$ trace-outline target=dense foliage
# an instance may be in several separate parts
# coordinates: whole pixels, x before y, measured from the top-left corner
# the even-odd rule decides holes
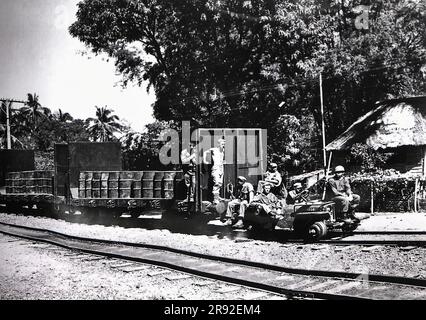
[[[386,153],[377,151],[366,145],[360,143],[356,143],[351,147],[349,156],[346,162],[355,165],[359,165],[362,171],[369,172],[373,172],[379,170],[385,166],[386,162],[390,157],[393,153]]]
[[[123,149],[123,168],[126,170],[164,170],[168,169],[170,170],[177,169],[172,166],[166,167],[159,162],[159,151],[165,142],[159,140],[162,131],[170,127],[170,124],[166,122],[160,122],[158,121],[146,126],[146,131],[142,133],[134,132],[129,132],[121,138]]]
[[[114,59],[117,69],[123,75],[123,86],[131,80],[140,84],[146,80],[155,91],[154,115],[161,121],[178,121],[192,119],[198,126],[227,127],[256,127],[271,128],[269,136],[272,158],[284,160],[291,170],[300,171],[321,162],[319,95],[318,77],[321,72],[325,80],[323,84],[327,141],[331,141],[356,119],[370,109],[377,100],[425,93],[425,79],[421,70],[426,58],[426,5],[424,1],[410,0],[372,1],[362,26],[355,26],[365,5],[369,2],[354,0],[337,1],[307,0],[295,1],[279,0],[182,0],[178,1],[158,0],[84,0],[79,3],[77,20],[70,28],[71,34],[83,42],[96,54],[105,54]],[[290,136],[283,145],[279,127]],[[309,121],[309,130],[296,127],[297,122],[304,127]]]
[[[385,170],[383,171],[379,171],[374,174],[355,174],[350,177],[353,191],[361,196],[361,202],[360,209],[366,211],[370,211],[371,201],[371,193],[373,190],[373,203],[375,211],[390,212],[408,211],[414,209],[415,178],[407,176],[401,175],[393,170]]]

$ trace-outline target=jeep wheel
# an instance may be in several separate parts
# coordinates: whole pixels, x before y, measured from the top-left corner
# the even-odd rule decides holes
[[[310,227],[308,230],[308,235],[309,239],[315,240],[319,240],[325,237],[327,233],[327,227],[324,222],[320,221],[322,222],[316,222],[312,225]]]

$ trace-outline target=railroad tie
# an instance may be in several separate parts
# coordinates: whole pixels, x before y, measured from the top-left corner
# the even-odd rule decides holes
[[[254,292],[256,293],[251,293],[243,297],[243,300],[257,300],[261,298],[265,298],[271,295],[267,292]]]
[[[224,294],[233,292],[238,291],[242,290],[241,289],[241,287],[221,287],[215,290],[216,292]]]
[[[89,258],[90,256],[91,255],[83,254],[77,254],[79,255],[69,256],[68,257],[68,258],[73,259],[79,259],[83,260]]]
[[[280,276],[279,276],[274,279],[275,281],[288,280],[293,280],[294,278],[294,276],[288,275],[282,275]]]
[[[96,261],[108,259],[106,257],[96,256],[92,256],[94,257],[89,257],[85,259],[82,260],[84,261]]]
[[[66,254],[65,252],[63,256],[68,257],[81,255],[81,253],[77,252],[67,252]]]
[[[152,252],[148,253],[144,253],[144,255],[142,256],[146,257],[151,258],[149,257],[161,256],[162,253],[158,252]]]
[[[50,247],[50,245],[46,244],[32,243],[27,245],[29,246],[27,247],[39,248],[43,248],[41,249],[48,248]]]
[[[160,270],[160,271],[148,273],[147,275],[151,277],[153,277],[165,274],[171,273],[171,270]]]
[[[362,249],[361,251],[364,252],[370,252],[377,249],[381,248],[381,246],[377,245],[373,246],[370,246]]]
[[[208,263],[198,266],[202,269],[210,268],[212,267],[216,267],[216,269],[219,265],[216,263]]]
[[[192,265],[198,261],[196,258],[187,258],[180,260],[181,263],[186,264],[188,263]]]
[[[110,265],[110,268],[114,268],[112,269],[119,268],[133,266],[135,265],[135,263],[131,263],[130,262],[126,263],[121,263],[113,265]]]
[[[344,251],[350,249],[351,249],[355,247],[354,245],[348,245],[350,246],[345,246],[337,247],[333,250],[336,252]]]
[[[279,247],[286,248],[291,248],[295,246],[294,244],[282,244],[280,245],[279,246]]]
[[[307,279],[305,280],[291,284],[284,288],[292,290],[300,288],[313,283],[316,280],[309,279]]]
[[[192,277],[192,276],[185,274],[181,275],[171,276],[166,276],[166,279],[170,281],[175,281],[179,280],[188,279]]]
[[[238,238],[234,240],[235,243],[239,243],[250,242],[254,241],[252,239]]]
[[[229,273],[234,272],[240,270],[241,270],[241,268],[237,266],[233,266],[235,267],[226,268],[225,270],[227,270],[225,271]]]
[[[410,251],[418,248],[415,246],[407,246],[405,247],[400,247],[400,251]]]
[[[124,272],[127,273],[135,272],[145,270],[149,268],[149,266],[145,266],[147,265],[143,266],[134,266],[124,267],[117,270],[119,270]]]
[[[323,282],[309,287],[304,289],[307,291],[314,291],[318,290],[323,289],[332,285],[339,283],[339,281],[335,280],[330,280]]]
[[[322,250],[330,247],[327,245],[315,245],[311,247],[311,250]]]
[[[208,286],[214,284],[214,281],[204,280],[206,281],[202,281],[195,283],[193,284],[195,285],[204,287],[202,286]]]
[[[362,285],[362,282],[356,281],[351,281],[349,282],[340,286],[335,287],[325,291],[325,293],[336,294],[359,286]]]

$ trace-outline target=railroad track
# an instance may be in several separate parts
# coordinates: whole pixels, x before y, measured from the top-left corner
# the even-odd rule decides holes
[[[407,240],[397,239],[392,240],[390,239],[383,240],[381,239],[346,239],[343,237],[339,237],[337,238],[320,240],[315,243],[334,245],[343,246],[351,245],[366,246],[387,246],[406,247],[410,246],[419,247],[426,247],[426,240],[419,240],[411,239],[413,240],[405,239]]]
[[[341,246],[357,245],[358,246],[377,246],[416,247],[426,247],[426,231],[359,231],[355,230],[348,234],[343,234],[336,232],[332,232],[329,238],[317,241],[317,243]],[[243,230],[233,229],[230,227],[221,227],[204,225],[206,235],[209,233],[209,228],[215,228],[225,236],[231,239],[241,238],[249,240],[274,241],[285,243],[303,244],[309,243],[299,238],[295,238],[291,231],[277,230],[261,233],[247,232]],[[160,221],[156,221],[152,220],[143,222],[130,219],[127,221],[119,221],[118,225],[126,227],[137,227],[144,228],[147,224],[154,228],[168,228]],[[76,216],[66,216],[60,218],[65,221],[70,222],[88,223],[84,217]],[[190,221],[184,221],[188,228],[177,227],[176,232],[187,233],[194,229],[190,225]],[[368,236],[369,234],[374,238],[360,239],[354,239],[348,238],[354,236]],[[408,239],[401,239],[397,236],[412,236]],[[388,239],[378,239],[373,237],[376,236],[383,236]],[[23,212],[33,212],[33,209],[22,209],[27,211]],[[95,222],[102,224],[102,219]]]
[[[390,233],[382,232],[377,233],[373,232],[368,232],[344,234],[335,232],[328,238],[311,242],[292,236],[291,232],[279,230],[275,230],[273,234],[246,234],[243,232],[236,231],[239,237],[246,239],[251,239],[265,241],[275,241],[283,243],[306,244],[310,244],[314,243],[341,246],[355,245],[360,246],[376,246],[378,245],[383,246],[406,247],[410,246],[421,247],[426,247],[426,233],[418,232],[402,233],[388,232]],[[374,237],[359,238],[369,235],[376,236],[384,236],[386,239]],[[401,236],[405,236],[405,238],[401,240]]]
[[[352,232],[352,234],[357,235],[426,235],[426,231],[414,230],[401,230],[381,231],[358,231],[356,230]]]
[[[0,223],[0,232],[7,235],[40,242],[47,243],[61,247],[86,253],[144,263],[184,272],[194,275],[249,287],[289,296],[323,299],[426,299],[426,280],[420,279],[378,275],[366,275],[353,273],[289,268],[257,262],[245,261],[231,258],[214,256],[161,246],[112,241],[72,236],[54,231],[23,226]]]
[[[349,234],[343,234],[336,232],[331,232],[331,238],[316,241],[315,243],[343,246],[355,245],[360,246],[377,246],[416,247],[426,247],[426,231],[354,231]],[[310,243],[298,238],[294,238],[292,232],[281,230],[259,233],[248,232],[244,230],[233,229],[230,227],[221,227],[213,226],[216,230],[220,232],[226,237],[230,239],[241,239],[267,241],[274,241],[282,243],[305,244]],[[160,222],[145,221],[145,224],[140,221],[128,220],[130,221],[119,221],[118,225],[126,227],[138,227],[143,228],[148,224],[157,224],[154,228],[168,228]],[[348,238],[354,236],[368,236],[366,235],[379,236],[384,236],[388,239],[379,239],[375,238],[365,239],[354,239]],[[78,220],[65,216],[60,219],[72,223],[76,221],[80,223],[88,223],[81,217],[77,217]],[[187,228],[178,228],[174,231],[185,233],[191,232],[193,228],[189,226],[190,222],[186,221]],[[205,225],[204,233],[209,235],[209,228],[213,227]],[[398,236],[412,236],[408,239],[399,239]],[[95,222],[102,224],[102,221]],[[202,229],[197,229],[202,233]]]

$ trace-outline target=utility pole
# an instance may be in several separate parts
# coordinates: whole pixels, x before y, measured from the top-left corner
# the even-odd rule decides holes
[[[323,153],[323,164],[325,172],[325,175],[327,175],[327,165],[326,146],[325,130],[324,111],[323,95],[322,80],[322,74],[321,72],[319,76],[320,92],[320,96],[321,112],[322,132]]]
[[[10,111],[13,103],[17,103],[26,104],[26,102],[21,100],[11,99],[7,99],[1,98],[0,101],[5,104],[6,110],[5,109],[6,117],[6,146],[9,151],[11,148],[11,141],[10,122]]]
[[[6,109],[6,133],[7,149],[10,150],[11,148],[11,143],[10,126],[10,110],[9,110],[12,104],[10,101],[9,103],[5,103]]]

